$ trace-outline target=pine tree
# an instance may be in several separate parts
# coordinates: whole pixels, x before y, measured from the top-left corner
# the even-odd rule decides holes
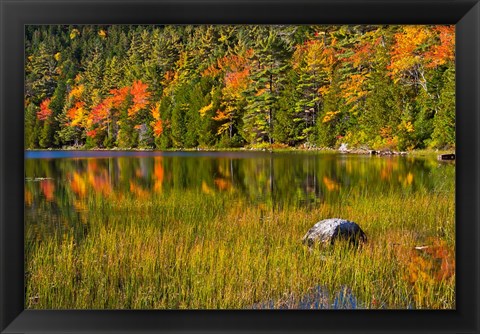
[[[186,147],[186,143],[185,138],[187,131],[187,114],[190,108],[188,97],[188,85],[181,85],[176,89],[172,103],[171,122],[171,136],[173,147],[178,148],[182,148]]]
[[[278,98],[279,92],[282,88],[285,71],[288,69],[287,57],[291,51],[281,38],[277,35],[275,30],[271,27],[265,27],[257,31],[256,41],[253,54],[251,58],[251,73],[250,77],[252,83],[246,91],[246,98],[247,104],[243,121],[245,126],[243,133],[245,139],[250,143],[259,143],[264,142],[273,143],[274,113],[275,104]]]
[[[433,121],[434,128],[432,138],[431,146],[442,149],[455,147],[455,68],[453,67],[447,70],[446,70],[443,76],[444,84],[439,97],[439,107]]]
[[[119,109],[118,124],[119,128],[117,136],[117,143],[118,147],[123,148],[135,148],[138,143],[138,133],[135,129],[135,125],[132,119],[128,115],[128,110],[132,103],[132,95],[128,94]]]
[[[30,149],[38,148],[39,146],[38,140],[39,134],[39,123],[37,119],[37,115],[38,109],[34,103],[29,103],[25,110],[25,148]]]
[[[55,52],[51,46],[45,42],[40,42],[37,50],[32,54],[27,57],[26,72],[27,81],[26,82],[26,99],[38,104],[44,99],[53,95],[57,82],[58,73],[57,68],[57,61],[55,58]]]
[[[162,131],[155,139],[155,144],[157,148],[162,149],[167,149],[173,147],[171,126],[172,102],[170,96],[164,96],[160,101],[159,111],[160,115],[160,119],[162,123]]]
[[[298,75],[296,71],[291,70],[286,73],[286,80],[285,87],[281,92],[276,107],[277,112],[276,112],[274,117],[275,127],[273,133],[273,137],[276,142],[282,143],[291,146],[295,146],[301,143],[305,140],[305,134],[304,130],[308,127],[303,116],[297,113],[296,105],[300,99],[297,88],[298,86]]]

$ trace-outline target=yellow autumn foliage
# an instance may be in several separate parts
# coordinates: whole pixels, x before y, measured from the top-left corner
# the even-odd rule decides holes
[[[336,115],[340,113],[340,111],[335,111],[331,112],[327,112],[323,119],[322,120],[323,123],[327,123],[334,119]]]
[[[206,113],[212,109],[213,107],[213,103],[212,101],[209,105],[202,107],[199,111],[199,112],[202,118],[203,117],[204,117]]]

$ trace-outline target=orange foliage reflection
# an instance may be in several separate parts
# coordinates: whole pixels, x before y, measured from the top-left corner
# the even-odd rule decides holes
[[[160,192],[162,191],[164,175],[163,158],[164,157],[155,157],[154,160],[154,174],[153,172],[154,178],[154,191],[156,192]]]
[[[148,191],[147,191],[133,181],[130,181],[129,186],[130,184],[130,192],[139,197],[143,198],[147,196],[148,195]]]
[[[27,206],[30,206],[32,204],[33,200],[33,196],[32,192],[26,189],[25,192],[24,197],[24,201]]]
[[[78,172],[74,172],[72,176],[71,183],[70,185],[73,192],[80,196],[80,197],[84,197],[86,194],[86,185],[85,178],[84,180],[85,175],[81,176]]]
[[[401,258],[406,264],[406,277],[410,283],[414,284],[418,281],[433,283],[452,278],[455,274],[455,259],[454,250],[448,247],[445,241],[441,240],[434,240],[431,245],[419,247],[404,254]]]
[[[399,179],[399,183],[400,181],[404,187],[411,185],[413,183],[414,175],[410,172],[408,172],[406,176],[402,176],[400,175],[398,179]]]
[[[202,181],[202,187],[201,185],[202,192],[206,194],[210,194],[213,193],[212,189],[209,187],[205,181]]]
[[[214,182],[216,186],[219,190],[227,190],[231,189],[232,185],[231,182],[223,178],[216,178],[214,181]]]
[[[112,188],[111,190],[111,185],[108,178],[108,174],[106,171],[102,171],[101,175],[97,175],[89,174],[89,182],[92,186],[95,191],[95,192],[100,193],[107,195],[111,194]]]
[[[42,180],[40,183],[40,187],[47,201],[53,201],[54,199],[55,186],[52,180]]]
[[[326,176],[323,177],[323,182],[326,187],[328,191],[332,191],[339,190],[340,186],[336,181]]]
[[[390,180],[393,172],[397,170],[398,170],[398,160],[394,159],[386,159],[385,162],[385,166],[383,167],[382,168],[380,172],[380,178],[383,180]]]

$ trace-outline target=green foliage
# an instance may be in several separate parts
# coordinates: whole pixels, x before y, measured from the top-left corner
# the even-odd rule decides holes
[[[39,124],[37,120],[36,113],[37,115],[38,108],[35,104],[31,103],[26,107],[25,114],[25,148],[30,149],[35,148],[39,146],[38,140],[39,136]]]
[[[44,99],[53,95],[55,88],[58,75],[57,68],[57,62],[55,58],[55,51],[50,43],[46,40],[38,44],[37,48],[33,49],[28,53],[26,67],[26,89],[25,96],[27,100],[30,100],[34,103],[39,104]]]
[[[449,148],[455,146],[455,69],[451,68],[444,72],[444,87],[440,90],[439,106],[434,118],[434,130],[433,130],[431,146],[441,148]]]
[[[169,123],[168,123],[171,118],[172,106],[172,102],[170,97],[166,96],[161,100],[160,107],[160,113],[163,123],[164,121],[163,133],[159,136],[155,138],[155,144],[157,148],[162,149],[167,149],[173,146],[171,134],[171,127]]]
[[[367,144],[371,145],[373,149],[380,149],[387,148],[391,149],[396,148],[397,141],[398,127],[402,114],[401,101],[401,97],[396,90],[390,79],[383,69],[372,73],[372,87],[366,99],[364,112],[361,114],[360,119],[361,126],[370,139]]]
[[[275,108],[279,93],[283,87],[283,82],[288,65],[287,61],[290,51],[287,44],[276,31],[274,27],[262,27],[255,35],[254,49],[257,51],[252,55],[251,75],[252,83],[246,91],[246,100],[247,104],[245,109],[243,134],[245,139],[252,144],[264,142],[273,143],[274,115],[276,111]]]
[[[323,109],[319,116],[320,116],[319,121],[317,121],[317,125],[315,137],[315,143],[321,147],[334,147],[338,136],[342,136],[344,132],[343,128],[345,128],[344,123],[348,120],[342,115],[339,83],[339,74],[337,71],[334,75],[330,88],[323,98]]]
[[[188,101],[188,86],[185,85],[180,87],[175,93],[173,100],[173,104],[171,120],[171,131],[173,146],[176,148],[184,148],[186,144],[186,140],[185,135],[187,132],[187,114],[190,108]]]
[[[132,119],[128,115],[128,107],[131,102],[131,95],[127,96],[127,100],[121,108],[120,113],[118,124],[119,124],[119,129],[118,133],[117,142],[118,147],[123,148],[133,148],[137,146],[138,142],[138,131],[136,131],[135,126]]]
[[[291,69],[287,74],[286,78],[285,89],[281,91],[276,107],[277,107],[277,111],[274,116],[274,122],[275,126],[273,132],[273,138],[276,142],[294,146],[302,142],[306,139],[306,130],[308,127],[308,119],[305,118],[303,111],[298,112],[296,108],[296,101],[298,101],[298,92],[296,88],[298,85],[298,76],[296,72]]]
[[[53,135],[53,127],[51,123],[49,122],[45,122],[39,136],[40,140],[39,141],[39,146],[42,148],[48,148],[52,146],[53,144],[53,139],[52,141]]]

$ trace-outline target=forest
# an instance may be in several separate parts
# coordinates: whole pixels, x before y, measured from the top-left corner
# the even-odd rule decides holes
[[[432,149],[451,149],[455,147],[455,26],[438,26],[314,25],[307,26],[277,25],[192,25],[138,26],[116,25],[104,26],[30,25],[25,27],[25,148],[138,149],[249,148],[334,148],[346,143],[350,147],[399,150]]]

